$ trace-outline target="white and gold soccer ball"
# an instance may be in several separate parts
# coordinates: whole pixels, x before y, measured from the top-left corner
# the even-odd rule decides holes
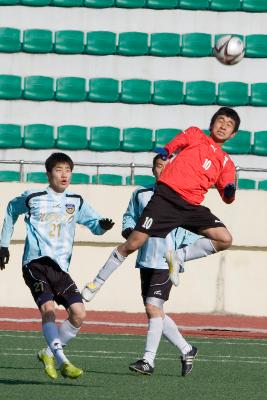
[[[240,37],[232,35],[226,35],[219,38],[216,43],[214,49],[214,54],[218,60],[222,63],[226,65],[233,65],[239,62],[243,59],[245,52],[244,43]]]

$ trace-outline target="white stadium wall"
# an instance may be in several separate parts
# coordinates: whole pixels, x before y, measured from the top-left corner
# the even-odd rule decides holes
[[[236,203],[226,206],[220,199],[216,190],[212,190],[208,195],[205,204],[218,216],[223,220],[232,233],[234,238],[233,246],[230,250],[199,260],[192,261],[186,264],[186,272],[182,274],[180,286],[172,289],[170,299],[166,306],[166,310],[170,312],[227,313],[261,316],[267,316],[266,282],[267,278],[266,258],[267,254],[267,240],[264,223],[267,219],[267,192],[259,191],[238,191]],[[88,281],[93,278],[114,247],[123,240],[120,234],[121,228],[121,218],[132,192],[133,187],[115,187],[86,185],[71,187],[74,191],[79,193],[95,208],[104,216],[111,217],[116,223],[114,229],[103,236],[94,236],[84,228],[78,226],[71,264],[70,273],[80,288]],[[139,272],[134,268],[135,255],[131,255],[125,263],[112,275],[92,302],[85,305],[88,310],[122,311],[129,312],[142,312],[143,308],[140,292]],[[10,250],[11,255],[10,262],[4,271],[1,271],[0,290],[0,305],[15,307],[35,307],[34,303],[21,275],[21,259],[23,251],[23,241],[25,233],[23,218],[20,218],[16,225]],[[0,213],[2,222],[5,208],[9,199],[24,191],[30,185],[22,184],[15,184],[11,185],[1,183],[1,204]],[[255,205],[259,211],[255,213]],[[35,187],[45,187],[39,185]]]

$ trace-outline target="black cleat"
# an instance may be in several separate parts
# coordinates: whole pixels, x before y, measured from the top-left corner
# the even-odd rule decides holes
[[[140,359],[142,360],[137,360],[137,361],[129,365],[129,369],[132,371],[138,372],[145,375],[152,375],[154,369],[146,360]]]
[[[188,375],[192,370],[193,368],[193,362],[197,355],[198,351],[198,350],[196,347],[192,346],[192,350],[181,357],[181,362],[182,366],[181,375],[184,376]]]

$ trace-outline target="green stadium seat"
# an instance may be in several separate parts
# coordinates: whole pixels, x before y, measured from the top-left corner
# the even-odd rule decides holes
[[[256,181],[252,179],[249,179],[241,178],[239,179],[238,180],[238,189],[256,189]]]
[[[85,53],[95,55],[111,55],[116,53],[116,35],[114,32],[106,31],[93,31],[91,32],[87,32],[85,49]]]
[[[139,186],[146,186],[155,184],[155,177],[150,175],[134,175],[133,180],[133,184],[132,181],[131,176],[127,176],[126,179],[126,185],[131,185],[131,184]]]
[[[0,52],[5,52],[10,53],[19,52],[21,49],[20,34],[20,30],[18,29],[6,27],[1,27],[0,30]]]
[[[98,175],[93,175],[92,178],[92,182],[93,184],[110,185],[122,185],[123,183],[123,179],[121,175],[113,174],[100,174]]]
[[[242,3],[242,9],[243,11],[252,12],[266,12],[267,10],[267,4],[266,0],[243,0]]]
[[[32,124],[24,127],[24,131],[23,146],[24,147],[28,149],[50,149],[55,147],[54,130],[53,126],[42,124]]]
[[[86,81],[84,78],[76,77],[61,77],[63,78],[58,78],[56,82],[56,100],[60,101],[71,102],[75,102],[82,101],[86,100],[87,95],[86,90]]]
[[[22,147],[22,139],[21,126],[14,124],[0,124],[0,148],[4,149],[11,148],[18,148]]]
[[[157,9],[173,9],[178,8],[179,4],[179,0],[147,0],[147,6],[148,8]]]
[[[82,54],[84,51],[84,32],[76,30],[61,30],[63,31],[59,31],[55,32],[54,52],[60,54]]]
[[[90,132],[89,149],[93,151],[116,151],[120,150],[120,129],[116,127],[106,126],[98,126],[96,127],[92,127],[90,128]]]
[[[71,184],[89,184],[90,182],[90,176],[88,174],[82,173],[73,173],[71,179]]]
[[[27,182],[38,183],[48,183],[48,178],[46,173],[44,172],[28,172],[26,175],[26,180]]]
[[[152,103],[160,105],[174,105],[181,104],[183,101],[183,82],[179,81],[171,80],[161,80],[157,81],[154,81],[154,91],[152,97]]]
[[[53,51],[53,44],[52,31],[44,29],[28,29],[23,32],[23,41],[22,48],[24,52],[31,53],[49,53]]]
[[[125,8],[142,8],[146,6],[146,0],[115,0],[115,5],[116,7]]]
[[[257,58],[266,58],[267,56],[267,35],[263,34],[250,34],[252,35],[247,35],[245,41],[245,55],[246,57]]]
[[[234,137],[225,142],[222,147],[223,150],[230,154],[250,154],[251,152],[251,132],[249,131],[239,130]]]
[[[27,6],[39,7],[42,6],[49,6],[51,4],[51,0],[20,0],[20,4]]]
[[[119,38],[117,50],[117,54],[127,56],[137,56],[146,55],[148,52],[148,34],[143,32],[121,32],[123,33],[119,33]]]
[[[83,0],[52,0],[52,4],[53,6],[62,7],[82,7],[83,5]]]
[[[0,99],[4,99],[9,100],[18,99],[22,98],[22,79],[20,76],[14,75],[0,75]]]
[[[116,102],[119,100],[119,81],[115,79],[109,78],[93,78],[89,80],[89,87],[88,100],[94,102],[109,102],[107,103]]]
[[[157,129],[155,132],[155,143],[154,147],[163,147],[169,142],[178,134],[181,132],[182,132],[182,130],[173,128],[164,128],[160,129]]]
[[[255,106],[263,106],[263,107],[267,106],[267,83],[253,83],[252,85],[251,83],[251,88],[250,105]]]
[[[94,8],[104,8],[113,7],[115,2],[115,0],[84,0],[84,5],[85,7]]]
[[[212,36],[211,34],[203,33],[186,33],[182,35],[181,54],[181,56],[188,57],[204,57],[211,56],[213,51],[212,46]]]
[[[134,104],[150,103],[151,101],[151,83],[149,80],[141,79],[128,79],[122,81],[122,85],[121,96],[120,95],[121,102],[126,103],[136,103]]]
[[[261,190],[267,190],[267,180],[260,180],[258,183],[258,189]]]
[[[153,147],[152,136],[153,132],[151,129],[141,128],[125,128],[123,131],[123,141],[121,147],[122,151],[137,152],[145,152],[152,151]]]
[[[50,77],[42,76],[28,76],[30,77],[25,77],[24,82],[24,86],[23,97],[28,100],[34,100],[38,101],[53,100],[54,98],[54,79]]]
[[[200,10],[205,10],[209,8],[209,0],[180,0],[180,7],[181,9]],[[227,1],[229,0],[225,0]]]
[[[258,131],[254,133],[254,144],[252,148],[252,153],[256,155],[262,156],[266,156],[267,154],[267,131]]]
[[[57,132],[56,147],[60,149],[73,150],[83,150],[88,149],[87,132],[87,128],[83,126],[71,125],[64,125],[57,128]]]
[[[248,88],[248,84],[243,82],[220,82],[218,85],[218,89],[217,104],[221,105],[230,106],[243,106],[248,105],[249,101]]]
[[[176,33],[152,33],[150,37],[150,43],[149,54],[153,56],[167,57],[176,56],[180,55],[180,35]]]
[[[209,6],[210,10],[217,11],[237,11],[241,9],[241,0],[211,0]]]
[[[187,82],[186,85],[184,101],[185,104],[196,105],[209,105],[216,104],[216,85],[214,82],[206,81],[193,81],[191,82]]]
[[[17,171],[11,171],[8,170],[4,171],[0,171],[0,182],[19,182],[20,180],[20,173]]]
[[[0,6],[7,5],[18,5],[20,2],[20,0],[0,0]]]

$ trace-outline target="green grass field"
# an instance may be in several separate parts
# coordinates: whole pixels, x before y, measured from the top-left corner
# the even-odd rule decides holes
[[[41,363],[37,361],[36,352],[45,345],[40,332],[29,332],[0,331],[0,399],[19,400],[86,400],[90,399],[99,400],[103,399],[116,400],[146,399],[157,400],[161,399],[204,400],[262,400],[266,399],[267,379],[267,340],[237,339],[189,338],[190,342],[199,347],[199,354],[191,374],[185,378],[180,377],[180,361],[174,348],[165,341],[161,342],[155,369],[153,376],[144,376],[128,371],[128,364],[142,356],[145,336],[81,334],[70,344],[66,353],[74,364],[83,368],[85,372],[83,376],[75,381],[67,380],[59,376],[56,381],[52,381],[44,375]]]

